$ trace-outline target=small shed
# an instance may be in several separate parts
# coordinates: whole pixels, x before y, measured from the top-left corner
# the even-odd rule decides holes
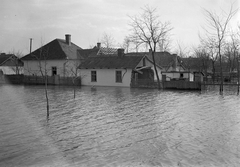
[[[180,80],[189,81],[194,81],[194,74],[192,72],[186,71],[172,71],[170,72],[162,72],[162,75],[163,81]]]

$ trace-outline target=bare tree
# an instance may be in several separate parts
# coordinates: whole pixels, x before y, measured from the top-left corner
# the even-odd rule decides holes
[[[199,66],[199,71],[203,72],[205,74],[206,78],[207,81],[208,70],[210,65],[210,55],[205,48],[202,48],[201,46],[197,48],[194,48],[194,53],[196,57],[200,59]]]
[[[156,8],[151,8],[147,6],[146,5],[143,9],[143,13],[142,14],[138,16],[130,17],[131,21],[130,25],[132,29],[131,40],[137,42],[135,43],[143,44],[147,44],[151,51],[152,58],[157,79],[158,85],[158,89],[162,88],[161,87],[160,81],[158,73],[156,66],[155,58],[155,54],[159,43],[163,40],[164,40],[166,36],[172,29],[169,22],[164,22],[160,21]]]
[[[101,41],[102,45],[107,48],[110,48],[114,46],[115,41],[113,37],[112,36],[112,35],[105,33],[104,33],[102,38]]]
[[[187,47],[186,47],[181,43],[183,42],[178,41],[177,43],[177,47],[178,47],[175,52],[176,54],[177,52],[177,56],[178,55],[182,58],[189,57],[190,53]]]
[[[228,13],[227,13],[224,11],[221,12],[225,15],[221,16],[219,16],[221,15],[216,13],[208,10],[205,10],[206,20],[207,18],[207,24],[209,28],[204,30],[207,32],[207,38],[210,39],[215,39],[219,58],[220,66],[220,73],[221,79],[220,90],[220,94],[222,94],[223,90],[223,81],[222,62],[222,50],[225,38],[226,38],[228,25],[230,21],[237,12],[237,10],[233,10],[233,4],[232,4],[230,9]]]
[[[131,40],[127,35],[124,39],[122,46],[122,48],[124,48],[126,53],[128,53],[130,48]]]
[[[78,69],[79,66],[81,62],[79,59],[74,61],[68,62],[66,62],[66,71],[71,78],[74,89],[73,95],[74,93],[74,100],[76,96],[76,80],[80,78],[81,78],[80,73]]]
[[[39,71],[35,71],[38,72],[40,72],[40,74],[42,77],[45,87],[44,89],[45,89],[46,106],[47,110],[47,120],[49,120],[49,106],[48,89],[48,77],[47,60],[49,52],[49,48],[44,46],[42,40],[41,42],[41,46],[39,50],[39,52],[33,53],[32,54],[31,47],[31,43],[30,46],[30,55],[36,59],[37,61]],[[32,43],[32,40],[31,41]]]
[[[49,118],[49,105],[48,90],[48,77],[47,73],[48,73],[47,65],[48,49],[48,48],[41,47],[40,49],[40,53],[39,57],[40,56],[38,61],[39,67],[40,72],[44,80],[45,88],[46,106],[47,108],[47,121]]]
[[[228,59],[230,72],[231,72],[236,69],[237,54],[239,49],[240,41],[238,37],[237,33],[232,31],[230,35],[230,39],[227,43],[225,47],[225,55],[226,55]]]
[[[167,51],[170,52],[171,48],[170,50],[171,45],[171,41],[170,36],[167,36],[161,40],[158,44],[158,47],[161,52]]]
[[[215,82],[216,74],[215,75],[216,69],[215,71],[216,67],[215,68],[216,64],[216,63],[219,58],[218,49],[216,44],[216,40],[213,38],[205,38],[207,39],[202,38],[199,34],[200,42],[200,44],[199,49],[200,47],[202,51],[203,49],[207,54],[208,55],[212,65],[212,71],[213,73],[212,77],[212,81]]]

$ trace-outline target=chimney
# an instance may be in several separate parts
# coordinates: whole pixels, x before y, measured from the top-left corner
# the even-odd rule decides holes
[[[152,53],[152,49],[149,49],[149,53]]]
[[[101,45],[101,43],[99,41],[97,44],[97,48],[100,49]]]
[[[123,57],[124,55],[124,49],[123,48],[119,48],[117,51],[118,55],[118,57]]]
[[[71,35],[70,34],[66,34],[65,37],[66,42],[70,47],[71,45]]]

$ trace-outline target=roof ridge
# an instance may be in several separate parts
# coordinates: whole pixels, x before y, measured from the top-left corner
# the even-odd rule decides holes
[[[65,39],[56,38],[55,40],[61,41],[62,42],[66,42]],[[81,49],[79,50],[83,50],[83,49],[71,41],[71,46],[72,44],[79,48]]]
[[[10,56],[6,58],[0,65],[0,66],[6,62],[13,56],[16,56],[13,54],[7,54],[4,56],[8,56],[6,55]]]

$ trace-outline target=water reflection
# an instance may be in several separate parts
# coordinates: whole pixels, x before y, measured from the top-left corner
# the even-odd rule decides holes
[[[1,135],[0,139],[1,143],[0,164],[7,166],[15,165],[28,166],[35,164],[43,165],[88,166],[235,166],[240,163],[240,141],[239,137],[240,133],[239,122],[240,118],[239,111],[239,97],[229,88],[222,97],[214,89],[200,92],[182,91],[160,91],[152,89],[138,89],[103,87],[86,87],[78,88],[74,100],[72,87],[49,87],[50,110],[50,120],[46,123],[46,103],[44,97],[43,86],[13,86],[1,85],[0,90],[0,111],[2,116],[0,121]],[[29,163],[23,160],[27,158]]]

